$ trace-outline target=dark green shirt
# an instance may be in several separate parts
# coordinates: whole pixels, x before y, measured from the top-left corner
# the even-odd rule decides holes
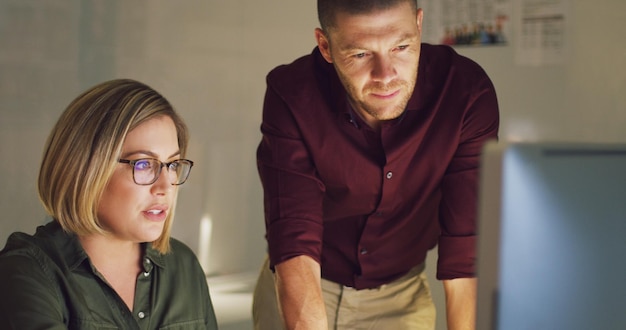
[[[204,273],[192,251],[180,241],[171,238],[172,252],[163,255],[151,248],[151,244],[145,244],[143,271],[137,278],[134,306],[132,312],[91,263],[76,236],[64,232],[55,221],[39,227],[33,236],[22,233],[14,233],[8,238],[6,246],[0,253],[0,329],[218,329]]]

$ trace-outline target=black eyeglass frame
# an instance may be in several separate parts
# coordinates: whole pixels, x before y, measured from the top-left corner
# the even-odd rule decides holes
[[[176,186],[184,184],[187,180],[194,164],[194,162],[190,160],[186,159],[179,159],[169,162],[163,162],[157,159],[153,158],[142,158],[134,160],[122,159],[118,159],[118,162],[128,164],[131,166],[132,172],[133,181],[135,184],[145,186],[154,184],[158,179],[161,173],[163,167],[167,167],[167,170],[169,173],[171,164],[180,164],[189,163],[189,169],[187,173],[182,182],[178,183],[170,183]],[[141,161],[157,161],[160,165],[156,171],[155,175],[152,181],[148,183],[137,183],[135,176],[135,164]]]

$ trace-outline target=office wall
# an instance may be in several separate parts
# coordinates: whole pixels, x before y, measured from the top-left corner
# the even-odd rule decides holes
[[[174,234],[197,250],[199,221],[207,214],[213,221],[208,272],[214,274],[225,274],[258,268],[264,253],[264,246],[261,191],[255,164],[255,149],[260,138],[259,127],[265,75],[273,66],[289,61],[313,48],[314,2],[307,5],[292,1],[137,1],[133,2],[78,0],[35,1],[3,0],[0,4],[0,144],[3,159],[0,166],[0,208],[4,218],[0,223],[0,240],[3,245],[9,233],[17,230],[29,232],[46,220],[36,196],[36,178],[43,145],[48,133],[65,106],[83,90],[101,81],[122,77],[134,78],[149,84],[166,96],[181,113],[191,129],[192,139],[189,157],[195,164],[190,181],[181,188]],[[286,12],[298,13],[298,18],[281,14]]]
[[[207,214],[214,224],[207,270],[214,275],[256,270],[264,254],[261,190],[255,167],[255,149],[260,137],[259,130],[265,73],[276,65],[289,62],[314,48],[313,30],[316,24],[315,1],[271,0],[262,1],[240,0],[218,1],[188,0],[179,1],[13,0],[1,0],[0,5],[0,187],[0,245],[4,244],[9,233],[18,230],[32,233],[35,226],[46,221],[36,196],[35,183],[43,145],[49,131],[63,109],[79,92],[100,81],[120,77],[134,78],[148,83],[164,94],[182,114],[191,128],[192,142],[189,157],[196,162],[190,181],[182,187],[174,233],[197,251],[199,222]],[[568,59],[564,64],[538,67],[519,66],[514,62],[515,47],[459,48],[460,52],[479,62],[491,76],[498,91],[502,114],[501,134],[502,140],[560,140],[626,142],[626,40],[621,33],[626,27],[626,2],[615,0],[586,1],[572,0],[567,23]],[[439,307],[443,300],[439,283],[433,284]],[[429,264],[432,279],[435,255],[431,254]]]
[[[564,140],[604,142],[626,142],[626,136],[626,39],[619,34],[626,26],[626,3],[618,0],[603,0],[594,2],[578,0],[563,0],[568,5],[565,36],[566,50],[563,64],[532,67],[516,65],[514,60],[516,49],[513,45],[488,49],[459,49],[462,53],[479,62],[491,76],[498,91],[502,117],[501,128],[502,138],[512,140]],[[514,17],[520,13],[513,12]]]

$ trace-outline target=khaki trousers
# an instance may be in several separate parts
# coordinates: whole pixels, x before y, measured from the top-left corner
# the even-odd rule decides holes
[[[384,330],[389,329],[431,330],[435,329],[436,312],[425,273],[422,265],[415,268],[398,280],[373,289],[358,290],[322,279],[322,293],[324,298],[329,328],[335,330],[380,329]],[[254,293],[253,302],[253,311],[254,329],[259,330],[277,330],[284,329],[279,312],[274,284],[274,275],[269,268],[267,258],[261,269]]]

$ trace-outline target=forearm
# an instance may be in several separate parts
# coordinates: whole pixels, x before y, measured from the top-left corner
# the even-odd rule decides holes
[[[321,274],[320,265],[314,260],[307,256],[298,256],[276,265],[276,282],[279,304],[284,322],[287,329],[327,329],[327,320],[324,303],[321,291]]]
[[[477,282],[476,278],[460,278],[451,280],[444,280],[443,282],[446,298],[446,302],[447,322],[449,330],[471,330],[475,329],[476,299]]]

